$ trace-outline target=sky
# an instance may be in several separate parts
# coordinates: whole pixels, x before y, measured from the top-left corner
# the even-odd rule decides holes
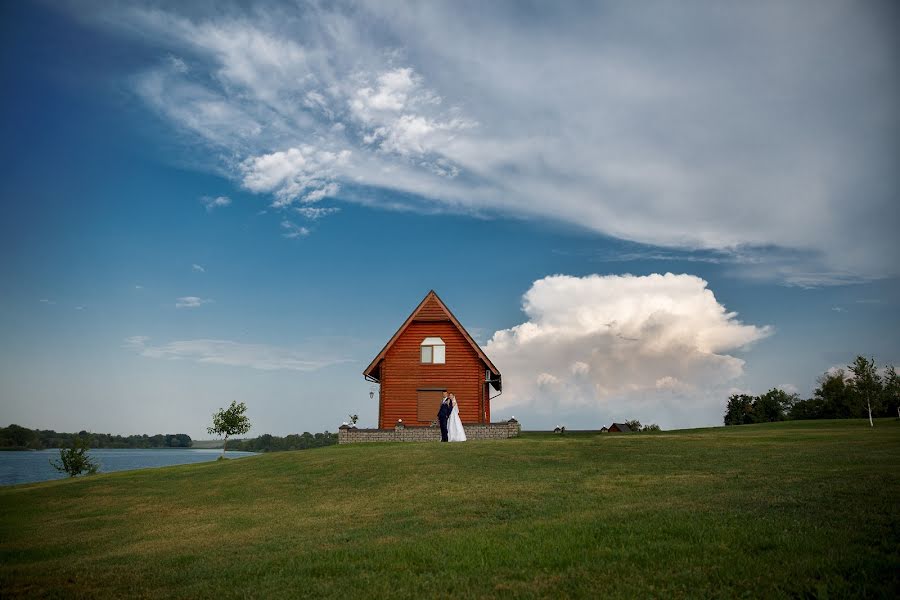
[[[352,414],[374,427],[378,407],[361,372],[430,289],[435,290],[503,372],[504,393],[491,402],[494,419],[518,418],[525,429],[592,429],[631,417],[667,428],[720,425],[728,395],[780,388],[809,398],[821,373],[864,353],[882,364],[900,364],[900,170],[900,46],[896,3],[826,2],[589,2],[585,3],[471,2],[21,2],[0,4],[0,162],[0,423],[63,431],[205,434],[213,412],[235,400],[246,402],[255,434],[334,430]]]

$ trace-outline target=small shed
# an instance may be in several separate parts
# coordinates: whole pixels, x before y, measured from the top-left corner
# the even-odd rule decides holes
[[[613,432],[628,433],[632,431],[628,425],[623,423],[612,423],[610,427],[608,428],[608,432],[613,433]]]
[[[601,428],[600,432],[603,433],[607,433],[609,432],[609,428],[608,428],[604,426],[604,427]]]

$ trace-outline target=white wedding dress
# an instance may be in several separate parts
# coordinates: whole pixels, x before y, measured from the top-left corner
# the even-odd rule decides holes
[[[451,442],[464,442],[467,438],[459,414],[458,406],[455,402],[448,420],[448,440]]]

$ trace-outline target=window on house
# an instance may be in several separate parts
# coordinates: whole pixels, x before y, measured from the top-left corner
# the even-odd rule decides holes
[[[420,344],[421,354],[421,363],[445,364],[446,360],[446,356],[445,345],[442,339],[438,337],[428,337]]]

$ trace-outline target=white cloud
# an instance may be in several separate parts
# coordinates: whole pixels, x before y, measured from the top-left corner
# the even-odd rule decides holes
[[[431,211],[436,201],[453,210],[498,212],[561,221],[620,238],[665,248],[718,250],[725,256],[753,254],[758,260],[726,263],[741,273],[803,286],[837,285],[897,274],[898,181],[895,168],[900,97],[892,60],[895,36],[880,8],[828,0],[814,3],[744,3],[727,11],[709,11],[708,7],[624,4],[564,11],[549,3],[526,15],[510,4],[472,12],[453,2],[431,2],[415,7],[362,0],[328,8],[315,3],[208,11],[131,7],[97,12],[95,22],[151,40],[169,54],[169,62],[135,77],[137,93],[161,116],[223,157],[218,167],[255,193],[274,194],[276,208],[333,195],[331,189],[368,186],[402,192],[410,205]],[[394,199],[347,192],[341,199],[394,208]]]
[[[192,265],[192,270],[195,272],[205,273],[205,268],[201,265],[195,263],[193,264]]]
[[[310,220],[317,220],[325,216],[339,212],[339,207],[320,207],[302,206],[295,208],[295,212]]]
[[[40,303],[50,305],[54,305],[55,303],[55,301],[46,298],[42,298],[38,300]]]
[[[335,169],[347,163],[351,153],[347,150],[336,152],[316,149],[312,146],[306,145],[300,147],[249,158],[241,164],[242,182],[243,186],[254,193],[266,192],[275,194],[276,200],[272,205],[277,208],[288,206],[299,199],[305,202],[315,202],[327,196],[335,196],[340,188],[333,180],[336,175]]]
[[[788,394],[796,394],[800,391],[796,385],[789,383],[778,384],[777,389],[780,389]]]
[[[308,236],[310,232],[308,228],[296,225],[296,224],[288,220],[283,220],[280,225],[284,231],[282,236],[291,239]]]
[[[145,336],[132,336],[125,339],[123,347],[136,351],[143,357],[173,360],[186,360],[198,363],[252,368],[267,371],[285,370],[302,371],[314,371],[331,365],[349,362],[343,358],[324,358],[315,354],[287,348],[262,344],[250,344],[226,340],[206,339],[175,341],[155,346],[149,344],[150,337]]]
[[[201,201],[209,212],[217,208],[229,206],[232,202],[231,199],[225,196],[219,196],[217,197],[203,197]]]
[[[170,54],[166,57],[171,68],[176,72],[181,74],[185,74],[190,70],[185,61],[180,58]]]
[[[135,284],[134,287],[135,290],[140,290],[144,289],[144,287],[143,285]]]
[[[175,306],[178,308],[196,308],[214,301],[211,299],[206,299],[194,296],[186,296],[177,298]]]
[[[484,349],[504,375],[504,391],[491,408],[498,416],[512,412],[529,421],[529,427],[542,426],[563,417],[584,427],[598,427],[606,421],[634,418],[668,427],[720,423],[722,407],[731,383],[742,374],[744,361],[730,354],[771,334],[771,328],[743,324],[717,300],[705,281],[692,275],[655,274],[648,276],[552,276],[536,281],[522,299],[527,322],[495,333]]]
[[[410,94],[419,84],[419,80],[411,68],[399,68],[380,74],[377,78],[377,88],[364,87],[357,90],[355,96],[351,101],[350,105],[357,117],[364,121],[372,121],[374,112],[399,112],[405,108]]]

